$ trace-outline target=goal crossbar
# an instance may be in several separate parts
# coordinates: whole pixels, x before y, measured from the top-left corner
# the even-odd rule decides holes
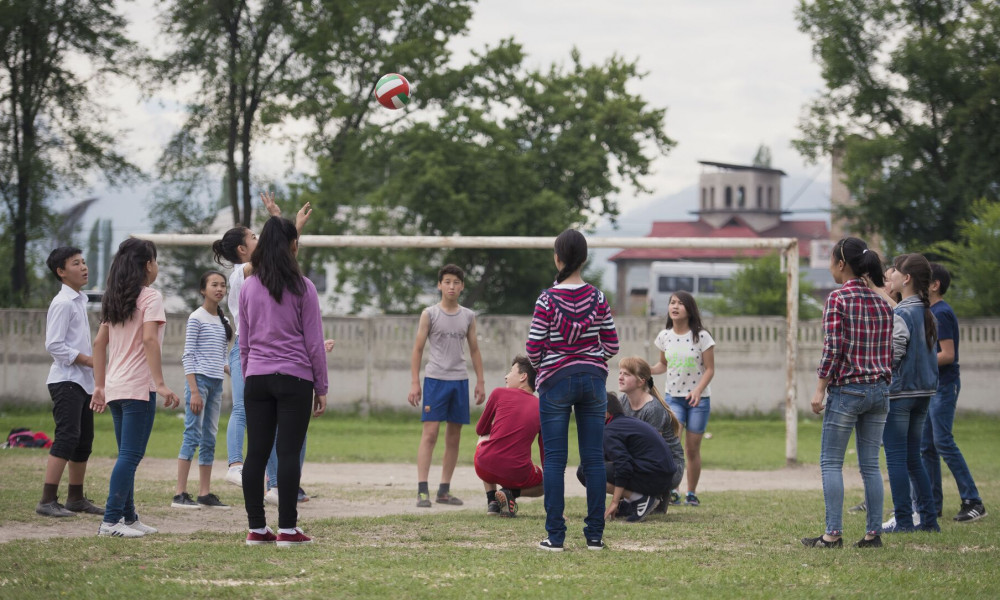
[[[734,238],[600,237],[587,237],[589,248],[652,249],[775,249],[781,252],[783,271],[786,275],[786,384],[785,407],[786,439],[786,462],[790,465],[797,463],[797,391],[796,378],[799,277],[799,244],[797,238]],[[463,248],[488,249],[552,249],[555,237],[477,236],[414,236],[322,235],[302,235],[299,239],[303,247],[324,248]],[[219,236],[210,234],[143,233],[132,236],[164,246],[209,247]]]

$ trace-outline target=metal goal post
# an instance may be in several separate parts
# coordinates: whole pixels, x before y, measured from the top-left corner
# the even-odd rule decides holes
[[[587,237],[589,248],[642,249],[773,249],[780,250],[782,269],[786,276],[786,385],[785,408],[786,440],[786,463],[791,466],[797,462],[797,424],[798,420],[796,400],[797,390],[795,373],[798,345],[797,327],[799,308],[799,246],[797,238],[677,238],[655,237],[630,238],[620,237]],[[552,250],[555,237],[455,236],[422,236],[304,235],[299,238],[302,246],[329,248],[436,248],[511,249],[531,249]],[[208,234],[136,234],[132,237],[149,240],[161,246],[198,246],[209,247],[219,236]]]

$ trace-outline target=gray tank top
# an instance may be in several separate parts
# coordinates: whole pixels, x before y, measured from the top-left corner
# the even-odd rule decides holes
[[[467,380],[468,375],[464,353],[464,346],[470,327],[474,320],[473,310],[460,306],[458,312],[450,314],[441,309],[441,305],[437,304],[426,309],[430,323],[428,338],[429,346],[429,359],[425,369],[425,376],[441,380]]]

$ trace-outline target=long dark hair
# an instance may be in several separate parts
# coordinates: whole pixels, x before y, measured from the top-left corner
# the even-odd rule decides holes
[[[291,250],[291,243],[298,239],[298,233],[293,223],[287,219],[273,215],[264,224],[256,247],[251,256],[251,264],[255,275],[267,289],[276,302],[280,303],[285,289],[300,297],[305,290],[300,268]]]
[[[588,257],[588,244],[583,234],[574,229],[567,229],[557,236],[554,245],[555,254],[564,265],[557,275],[556,282],[561,283],[582,267]]]
[[[837,242],[833,249],[832,255],[835,260],[842,260],[849,265],[856,276],[867,275],[874,285],[878,287],[884,287],[884,273],[881,260],[876,252],[869,249],[865,242],[855,237],[846,237]]]
[[[680,290],[673,293],[671,297],[676,297],[682,304],[685,308],[688,315],[688,321],[692,334],[692,341],[696,342],[699,338],[700,332],[704,329],[697,304],[693,296],[687,291]],[[674,325],[668,309],[668,314],[666,322],[665,329],[673,329]]]
[[[221,266],[228,266],[222,261],[224,260],[234,265],[240,263],[240,259],[238,251],[239,246],[244,244],[246,235],[249,230],[243,226],[238,226],[230,229],[224,234],[222,238],[213,242],[212,247],[215,261]]]
[[[937,342],[937,335],[935,319],[930,309],[929,290],[932,274],[931,264],[923,255],[917,253],[898,255],[893,262],[894,268],[901,273],[910,277],[914,289],[924,305],[924,327],[926,342],[929,349],[933,349]]]
[[[217,305],[217,314],[220,318],[225,330],[227,342],[232,340],[233,336],[233,330],[224,312],[221,303]],[[200,291],[205,292],[209,277],[215,275],[222,277],[224,282],[227,280],[224,274],[215,270],[208,270],[202,276],[200,282]]]
[[[156,259],[157,254],[156,245],[152,241],[130,238],[121,243],[110,267],[102,300],[101,320],[112,325],[124,324],[132,317],[136,309],[137,299],[146,282],[147,275],[146,266],[149,262]]]

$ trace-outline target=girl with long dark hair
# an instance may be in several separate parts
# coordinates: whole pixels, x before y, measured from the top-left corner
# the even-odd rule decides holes
[[[687,493],[684,503],[691,506],[701,505],[696,493],[701,471],[701,460],[700,449],[709,418],[711,393],[709,385],[715,374],[714,352],[715,342],[709,332],[704,328],[696,301],[692,295],[684,290],[672,293],[668,306],[668,317],[664,328],[653,341],[659,352],[659,361],[650,368],[653,375],[667,373],[664,398],[685,430],[685,454],[687,458]],[[674,504],[680,504],[680,495],[673,489],[670,501]]]
[[[297,525],[297,495],[301,473],[299,458],[312,412],[317,417],[325,411],[328,386],[327,365],[318,295],[312,282],[303,276],[296,261],[298,233],[294,224],[279,217],[271,217],[264,225],[257,245],[251,256],[253,275],[245,280],[239,300],[241,334],[239,340],[241,368],[246,380],[244,403],[246,412],[248,447],[243,472],[243,490],[250,531],[245,542],[249,545],[276,543],[284,547],[312,542]],[[279,531],[276,536],[266,525],[263,477],[269,453],[276,443],[278,465]]]
[[[886,301],[866,285],[865,277],[876,287],[883,287],[884,277],[881,260],[861,239],[849,237],[839,241],[832,249],[830,271],[832,276],[842,287],[830,293],[826,301],[823,317],[824,342],[816,392],[811,402],[812,410],[817,414],[824,413],[820,457],[826,513],[824,535],[800,540],[807,547],[828,548],[843,547],[843,463],[851,432],[857,430],[856,445],[859,465],[865,489],[867,523],[865,536],[855,544],[859,547],[881,547],[882,512],[884,493],[878,458],[889,405],[888,387],[892,365],[892,310]]]
[[[607,361],[618,352],[619,342],[610,307],[603,293],[583,280],[581,273],[588,256],[587,241],[580,232],[568,228],[555,239],[554,262],[558,272],[554,286],[542,292],[536,302],[526,347],[529,360],[537,372],[536,383],[540,398],[539,408],[544,449],[544,484],[547,538],[538,544],[541,549],[562,552],[566,529],[564,515],[564,477],[567,458],[567,438],[570,412],[576,416],[581,466],[586,483],[588,511],[584,533],[588,549],[604,549],[603,534],[605,519],[606,476],[604,472],[603,441],[605,410],[607,402],[606,381],[608,372]]]
[[[112,415],[119,454],[110,477],[109,492],[103,520],[97,535],[129,538],[157,532],[154,528],[142,524],[135,510],[134,499],[134,480],[137,467],[144,455],[155,417],[157,393],[164,398],[164,408],[173,408],[179,405],[179,397],[166,386],[162,371],[161,350],[165,317],[162,295],[149,286],[157,279],[156,247],[152,242],[131,238],[121,243],[110,267],[102,302],[101,323],[94,345],[94,365],[95,387],[91,407],[99,413],[108,407]]]
[[[894,260],[891,276],[893,288],[901,293],[902,299],[894,310],[892,380],[889,389],[890,405],[883,436],[887,466],[894,508],[895,524],[885,529],[886,533],[913,531],[917,529],[928,531],[941,531],[937,521],[937,508],[932,496],[931,484],[920,454],[922,437],[931,397],[937,392],[938,379],[936,323],[930,308],[929,290],[931,279],[931,265],[921,254],[903,254]],[[921,524],[915,528],[912,517],[911,480],[916,493],[916,501]]]

